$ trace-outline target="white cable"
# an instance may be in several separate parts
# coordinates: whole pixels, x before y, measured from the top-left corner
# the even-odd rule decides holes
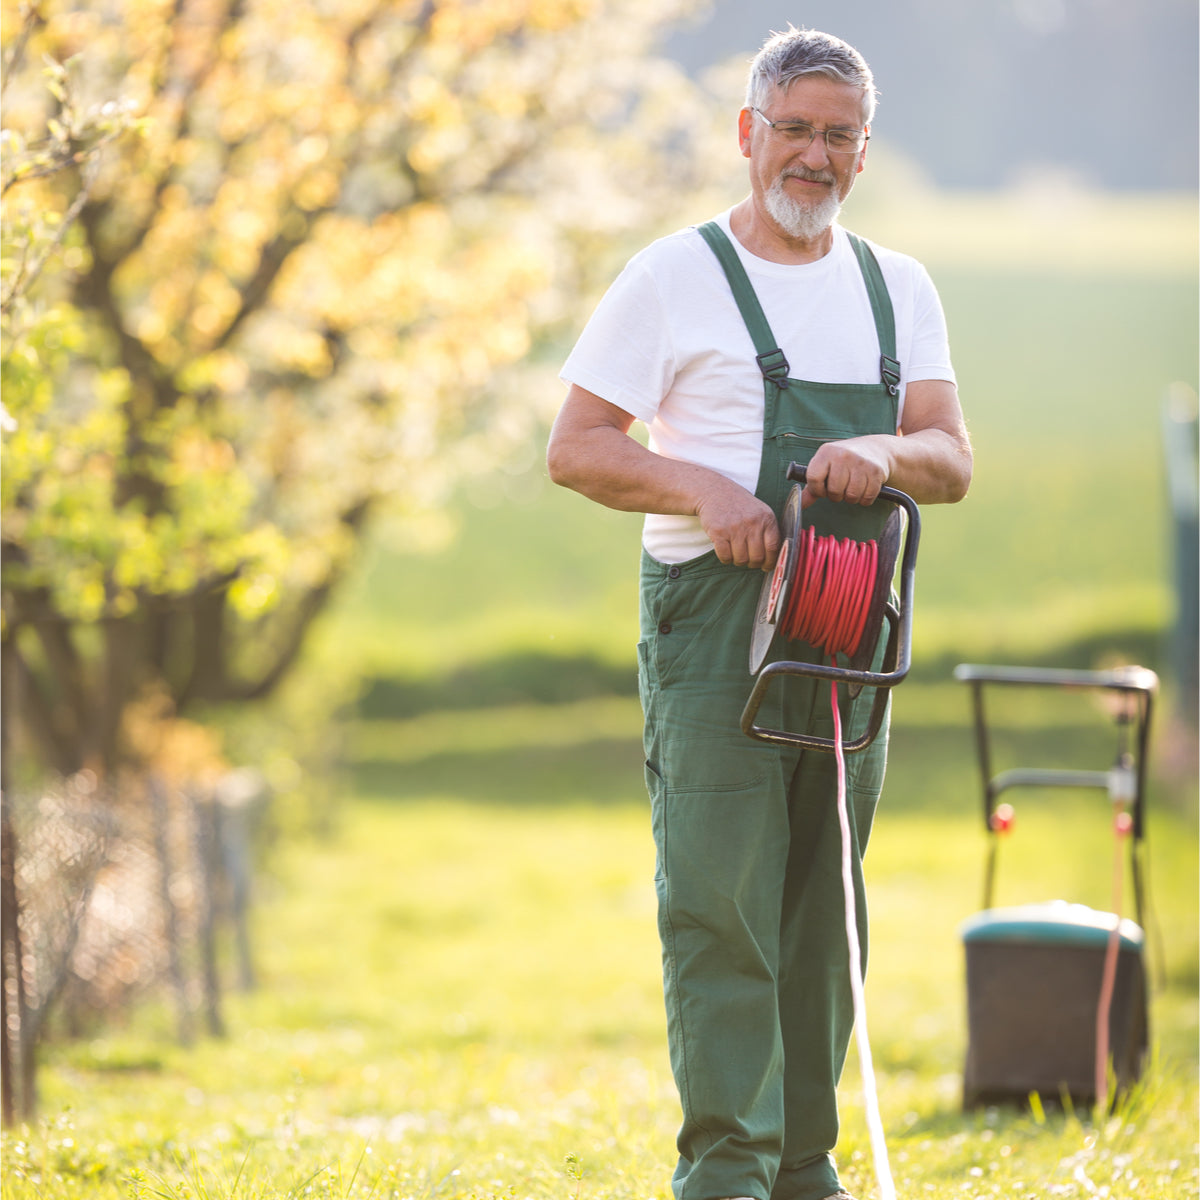
[[[855,1015],[855,1032],[862,1079],[866,1117],[871,1141],[875,1172],[881,1200],[896,1200],[896,1191],[890,1168],[885,1136],[879,1110],[876,1084],[868,1034],[865,998],[862,981],[861,952],[857,929],[856,908],[852,867],[852,849],[847,806],[845,764],[842,743],[841,725],[836,682],[831,682],[831,688],[838,784],[838,813],[841,832],[842,872],[846,929],[850,963],[850,979]]]

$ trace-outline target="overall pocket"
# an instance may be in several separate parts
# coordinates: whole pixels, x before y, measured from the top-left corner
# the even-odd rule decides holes
[[[708,689],[723,681],[748,688],[750,683],[748,663],[750,634],[763,574],[743,568],[719,566],[690,577],[686,574],[665,581],[656,596],[648,638],[648,670],[662,690],[676,686],[691,673],[696,673]]]

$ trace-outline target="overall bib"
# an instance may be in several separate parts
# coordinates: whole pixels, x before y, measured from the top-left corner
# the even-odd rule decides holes
[[[764,572],[722,564],[713,552],[673,566],[642,555],[638,681],[645,715],[646,778],[651,804],[670,1059],[684,1110],[673,1187],[678,1200],[748,1196],[763,1200],[823,1200],[840,1186],[831,1153],[839,1134],[835,1092],[853,1027],[836,798],[836,761],[830,752],[770,745],[744,736],[738,723],[750,691],[749,644]],[[896,430],[899,374],[891,303],[878,265],[868,246],[850,234],[871,302],[881,351],[881,383],[841,385],[793,380],[734,248],[712,223],[699,228],[723,266],[752,341],[764,379],[764,433],[756,495],[780,515],[791,485],[784,475],[791,461],[806,464],[824,441]],[[861,862],[886,766],[887,724],[871,747],[846,759],[859,932],[865,965],[867,925]],[[829,683],[789,676],[771,688],[757,718],[769,726],[833,736]],[[819,531],[868,540],[877,536],[888,511],[818,500],[804,515]],[[866,728],[873,690],[866,690],[842,704],[843,736],[849,742]],[[793,641],[774,657],[819,662],[820,650]]]

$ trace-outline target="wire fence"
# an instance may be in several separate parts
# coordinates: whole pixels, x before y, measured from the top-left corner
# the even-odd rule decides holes
[[[87,770],[33,794],[6,794],[4,804],[17,912],[5,922],[4,1022],[9,1074],[21,1081],[16,1108],[33,1112],[36,1045],[50,1034],[89,1035],[155,992],[169,1001],[178,1041],[190,1045],[200,1034],[223,1035],[222,996],[232,987],[249,990],[256,982],[249,924],[255,833],[269,800],[267,784],[256,771],[231,771],[212,783],[175,782],[153,774],[109,786]]]

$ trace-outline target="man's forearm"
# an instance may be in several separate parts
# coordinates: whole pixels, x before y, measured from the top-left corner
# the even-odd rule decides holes
[[[608,507],[628,511],[696,517],[721,561],[756,568],[772,566],[779,544],[778,526],[771,508],[734,481],[705,467],[666,458],[651,451],[630,437],[623,417],[615,424],[611,407],[586,402],[564,407],[551,435],[546,461],[552,480]]]
[[[598,503],[617,510],[680,515],[695,515],[699,498],[714,473],[696,465],[668,459],[651,451],[617,428],[606,425],[568,431],[556,428],[551,438],[547,458],[550,477],[555,483],[573,490]]]
[[[911,434],[896,436],[893,457],[893,467],[888,480],[888,485],[905,492],[920,504],[953,503],[965,498],[972,475],[973,461],[970,444],[942,430],[928,429]]]

